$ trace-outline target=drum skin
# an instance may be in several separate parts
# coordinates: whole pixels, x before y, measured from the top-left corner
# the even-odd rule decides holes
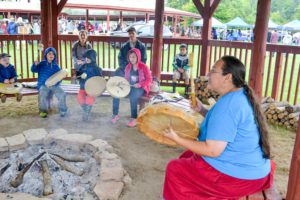
[[[85,90],[88,95],[96,97],[101,95],[105,90],[106,86],[106,82],[104,78],[99,76],[95,76],[90,78],[85,82]]]
[[[64,79],[66,76],[67,78],[68,73],[67,70],[61,70],[57,72],[50,77],[49,77],[45,83],[46,86],[49,87],[50,87],[56,84],[60,81]]]
[[[199,113],[193,112],[187,112],[181,108],[169,104],[163,103],[154,104],[144,108],[140,113],[137,119],[139,131],[144,134],[153,140],[159,143],[164,144],[171,146],[176,146],[176,143],[169,139],[164,136],[164,130],[171,126],[174,131],[181,137],[196,140],[199,134],[199,124],[203,121],[203,117]]]
[[[23,88],[21,83],[17,83],[9,84],[0,83],[0,93],[5,94],[16,94],[20,92],[22,88]]]
[[[127,96],[130,92],[130,85],[128,81],[124,78],[123,77],[115,76],[110,78],[107,83],[107,90],[111,95],[112,97],[119,98],[123,98]]]

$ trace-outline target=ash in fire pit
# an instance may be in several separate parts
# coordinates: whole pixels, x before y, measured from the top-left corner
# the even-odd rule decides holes
[[[120,161],[116,154],[105,151],[105,148],[112,149],[104,140],[97,140],[91,141],[92,138],[87,139],[86,136],[77,134],[43,134],[42,142],[34,142],[35,144],[24,134],[27,142],[26,146],[31,143],[29,147],[15,151],[10,152],[8,157],[0,161],[0,198],[2,193],[15,193],[20,192],[30,194],[37,197],[45,197],[57,200],[71,199],[76,200],[82,199],[86,200],[109,199],[117,199],[122,191],[125,173]],[[114,187],[112,191],[106,191],[108,186]],[[9,144],[10,150],[15,148]],[[8,144],[10,138],[5,138]],[[126,180],[130,179],[128,175]]]

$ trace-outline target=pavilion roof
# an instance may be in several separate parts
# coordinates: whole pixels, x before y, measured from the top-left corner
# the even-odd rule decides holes
[[[71,10],[67,8],[88,9],[92,9],[90,10],[96,14],[100,10],[124,11],[125,11],[124,15],[126,15],[126,12],[133,12],[144,13],[146,12],[151,13],[155,13],[155,0],[109,0],[111,1],[105,0],[68,0],[62,12],[67,14]],[[16,2],[1,2],[0,12],[11,12],[34,13],[40,13],[40,2],[38,1],[31,0],[30,4],[26,1]],[[165,14],[170,15],[184,16],[198,18],[202,17],[198,14],[184,11],[168,7],[165,7]],[[98,10],[97,12],[93,11],[92,10]]]

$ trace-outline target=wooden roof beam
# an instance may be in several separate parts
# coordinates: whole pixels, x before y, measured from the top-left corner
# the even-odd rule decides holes
[[[60,13],[67,2],[67,0],[60,0],[60,2],[58,4],[58,15]]]
[[[212,17],[219,4],[221,1],[222,0],[214,0],[212,3],[210,10],[210,17]]]
[[[204,12],[204,7],[201,2],[200,0],[193,0],[193,2],[201,16],[203,16]]]

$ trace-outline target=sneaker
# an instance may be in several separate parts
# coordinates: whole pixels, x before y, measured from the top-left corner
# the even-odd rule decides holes
[[[22,94],[18,93],[16,98],[17,102],[20,102],[22,99],[23,94],[22,96]]]
[[[41,112],[39,113],[40,117],[45,118],[47,117],[47,112]]]
[[[67,113],[67,111],[63,112],[60,112],[60,117],[65,117]]]
[[[135,127],[137,123],[136,120],[137,119],[131,119],[127,124],[127,126],[131,127]]]
[[[6,102],[6,97],[7,99],[6,95],[2,94],[4,95],[1,95],[1,102],[4,103]]]
[[[114,125],[119,119],[119,115],[113,115],[111,121]]]

